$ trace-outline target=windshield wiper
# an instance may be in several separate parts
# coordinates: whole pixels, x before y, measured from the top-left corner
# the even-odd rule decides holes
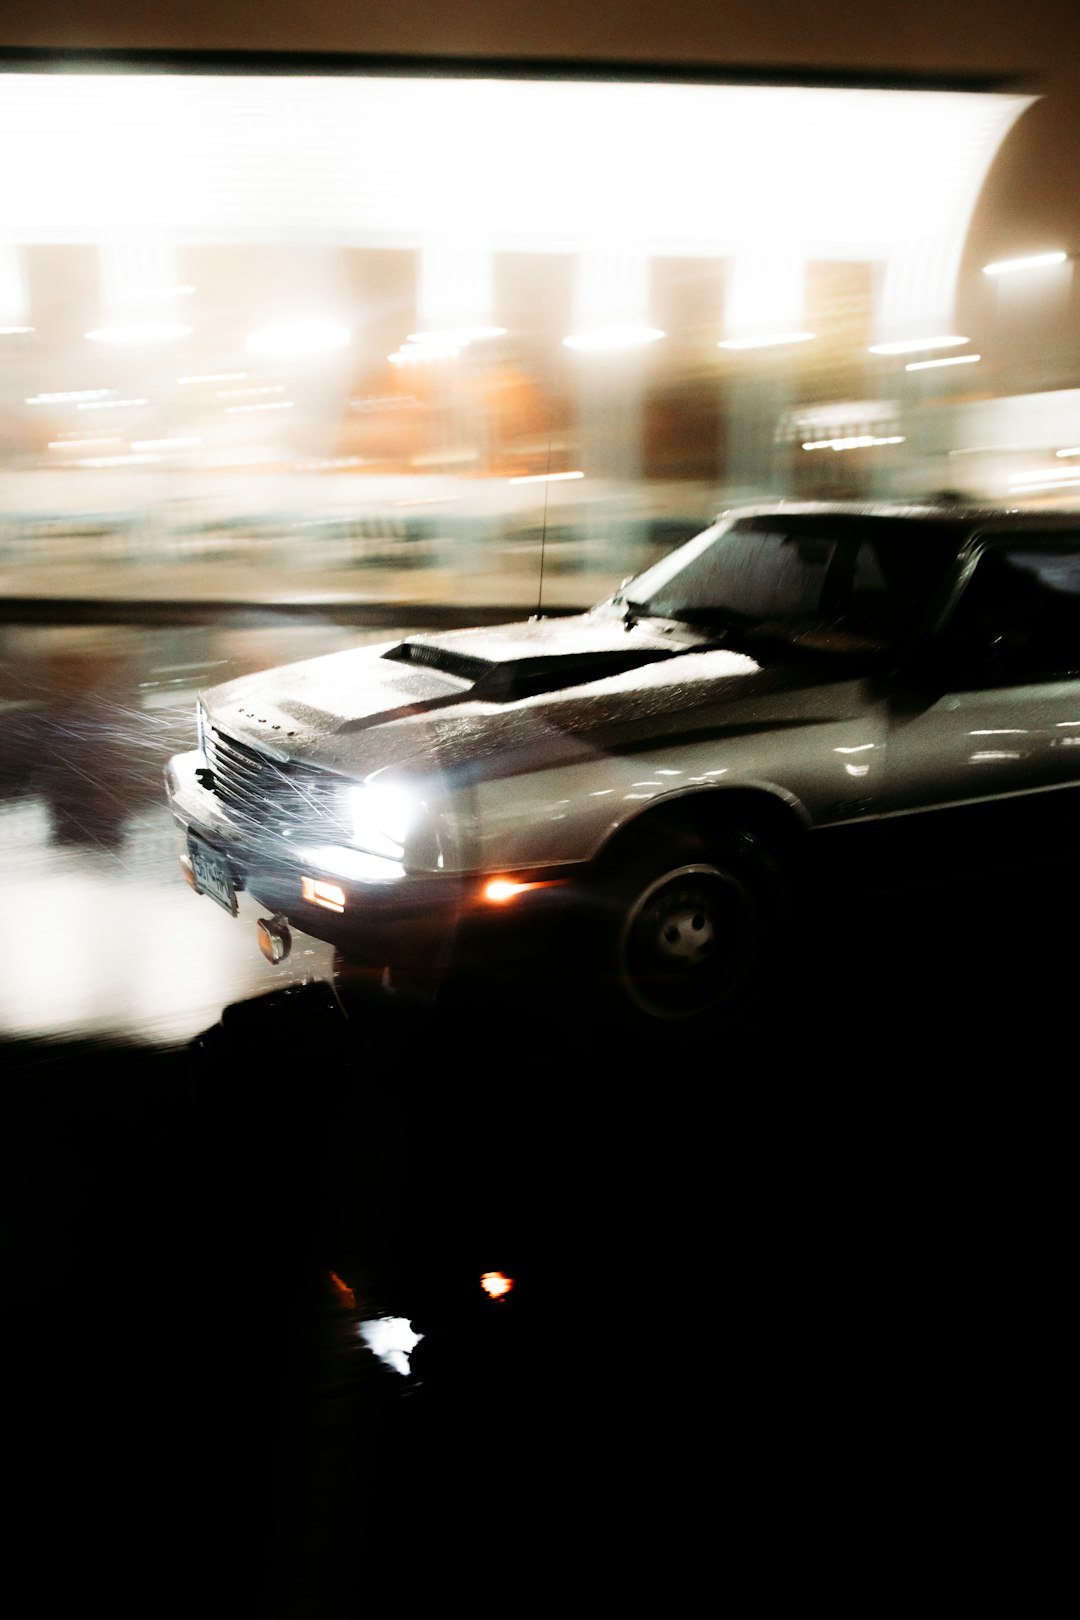
[[[718,639],[735,629],[735,621],[732,614],[725,610],[699,609],[674,610],[668,609],[655,610],[649,602],[638,602],[620,593],[613,598],[615,605],[622,609],[621,618],[625,629],[630,632],[643,618],[663,622],[669,627],[677,623],[699,631],[718,632],[709,639]]]

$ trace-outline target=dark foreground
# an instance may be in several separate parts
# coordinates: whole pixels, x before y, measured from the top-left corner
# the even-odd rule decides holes
[[[357,1030],[317,981],[236,1006],[190,1047],[10,1044],[4,1053],[4,1217],[10,1544],[43,1613],[74,1603],[143,1612],[356,1616],[378,1605],[653,1601],[668,1608],[754,1583],[758,1608],[785,1592],[863,1593],[866,1564],[897,1583],[936,1546],[982,1558],[992,1517],[1034,1506],[1052,1535],[1057,1496],[1040,1481],[1042,1443],[1057,1429],[1069,1294],[1072,966],[1064,927],[1005,952],[988,948],[988,930],[1051,927],[1061,895],[1047,890],[1039,907],[1020,886],[908,909],[869,951],[823,918],[803,969],[742,1028],[692,1048],[635,1040],[611,1025],[483,1006],[447,1010],[429,1025],[387,1015]],[[359,1324],[398,1316],[421,1335],[405,1377],[367,1349]],[[489,1270],[514,1278],[513,1292],[495,1302],[479,1286]]]

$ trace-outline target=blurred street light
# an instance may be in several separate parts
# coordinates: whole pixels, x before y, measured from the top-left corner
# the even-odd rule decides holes
[[[983,267],[983,273],[992,276],[1021,272],[1058,265],[1066,262],[1069,256],[1066,252],[1058,250],[1009,260],[995,261]]]
[[[961,346],[970,341],[966,336],[950,334],[898,340],[870,345],[868,352],[877,355],[897,355],[941,348]]]

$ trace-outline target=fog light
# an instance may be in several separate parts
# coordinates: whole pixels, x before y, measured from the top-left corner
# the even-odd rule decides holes
[[[286,959],[291,949],[291,934],[284,917],[277,916],[269,919],[258,919],[257,934],[259,949],[267,961],[274,966]]]
[[[343,913],[345,909],[345,894],[342,888],[338,885],[304,876],[301,880],[302,898],[337,913]]]

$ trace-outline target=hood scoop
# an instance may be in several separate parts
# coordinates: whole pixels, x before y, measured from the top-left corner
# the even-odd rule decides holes
[[[473,684],[477,683],[496,666],[490,660],[461,653],[455,649],[410,639],[389,649],[383,655],[384,659],[436,671]]]
[[[463,653],[452,647],[411,639],[389,650],[383,656],[388,660],[420,666],[471,683],[471,696],[485,702],[509,703],[584,685],[670,658],[687,649],[683,647],[662,648],[639,645],[616,649],[604,648],[593,651],[581,649],[509,657],[497,661]]]

